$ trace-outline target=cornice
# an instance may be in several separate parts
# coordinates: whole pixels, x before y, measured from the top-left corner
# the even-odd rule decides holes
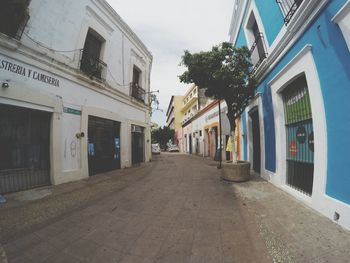
[[[142,51],[146,53],[147,57],[148,55],[151,61],[154,59],[151,53],[140,39],[124,21],[117,13],[108,3],[106,0],[91,0],[92,4],[93,3],[100,9],[99,7],[102,7],[104,12],[108,14],[111,19],[118,28],[122,30],[129,39],[134,41],[139,47],[141,47]]]

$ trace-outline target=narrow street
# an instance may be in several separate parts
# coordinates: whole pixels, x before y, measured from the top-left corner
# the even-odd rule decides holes
[[[21,193],[7,195],[9,202],[0,207],[0,242],[5,250],[8,262],[119,262],[126,263],[159,262],[190,263],[219,262],[348,262],[350,239],[349,233],[312,210],[305,207],[286,194],[265,181],[254,179],[247,183],[232,185],[219,180],[219,171],[212,160],[180,154],[163,154],[155,157],[152,163],[148,163],[141,166],[98,175],[85,180],[34,191],[46,193],[45,197],[29,201],[28,195]],[[269,204],[265,203],[270,197],[274,201]],[[306,238],[298,240],[301,235]],[[288,207],[290,212],[286,214]]]

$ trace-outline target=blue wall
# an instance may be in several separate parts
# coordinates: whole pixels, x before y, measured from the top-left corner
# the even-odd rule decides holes
[[[320,81],[322,90],[327,122],[328,158],[327,162],[328,166],[326,192],[330,196],[350,204],[350,174],[347,165],[350,160],[349,154],[350,144],[350,117],[346,114],[350,114],[350,54],[338,25],[334,24],[331,19],[340,9],[345,4],[346,0],[332,0],[326,7],[317,19],[312,23],[304,34],[282,59],[278,64],[258,86],[258,91],[263,93],[263,101],[265,133],[265,156],[266,160],[265,164],[266,170],[275,171],[276,156],[275,145],[274,122],[271,95],[267,83],[307,44],[312,44],[312,50]],[[264,24],[267,35],[273,36],[275,30],[268,24]],[[270,21],[267,17],[269,13],[260,12],[263,21]],[[239,34],[239,38],[236,43],[245,43],[244,35]],[[313,112],[313,118],[317,118],[317,113]],[[319,144],[323,142],[315,142],[315,147]]]
[[[266,37],[268,41],[269,45],[271,45],[280,31],[283,26],[284,26],[284,22],[283,20],[284,18],[281,10],[275,0],[256,0],[256,4],[257,8],[259,11],[262,22],[264,26],[265,32],[267,36]]]

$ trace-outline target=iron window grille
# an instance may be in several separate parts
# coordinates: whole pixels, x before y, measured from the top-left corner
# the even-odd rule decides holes
[[[266,50],[263,34],[260,32],[255,36],[255,40],[251,47],[250,52],[251,59],[254,66],[253,71],[255,71],[260,65],[267,56],[268,54]]]
[[[275,1],[279,4],[284,16],[284,24],[287,26],[290,21],[296,12],[303,1],[304,0],[277,0]]]
[[[20,40],[28,21],[30,17],[28,9],[29,4],[30,0],[18,0],[14,1],[4,0],[0,4],[0,32],[18,40]]]
[[[145,98],[145,94],[146,94],[145,90],[140,87],[138,83],[132,82],[130,84],[130,96],[140,101],[144,102]]]
[[[95,57],[90,54],[84,50],[82,48],[81,53],[80,66],[80,70],[86,74],[91,77],[94,77],[101,80],[104,80],[105,73],[107,66],[107,64],[98,58]]]

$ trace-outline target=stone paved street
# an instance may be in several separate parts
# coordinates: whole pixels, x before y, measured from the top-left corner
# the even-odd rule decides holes
[[[163,154],[154,158],[153,162],[135,168],[125,169],[88,178],[90,179],[35,191],[47,194],[38,199],[29,201],[23,197],[24,193],[7,195],[9,202],[0,207],[0,242],[6,252],[8,262],[138,262],[172,262],[176,263],[187,262],[228,262],[349,262],[350,237],[349,233],[268,183],[258,179],[239,184],[229,184],[219,180],[219,173],[213,161],[199,157],[177,154]]]

